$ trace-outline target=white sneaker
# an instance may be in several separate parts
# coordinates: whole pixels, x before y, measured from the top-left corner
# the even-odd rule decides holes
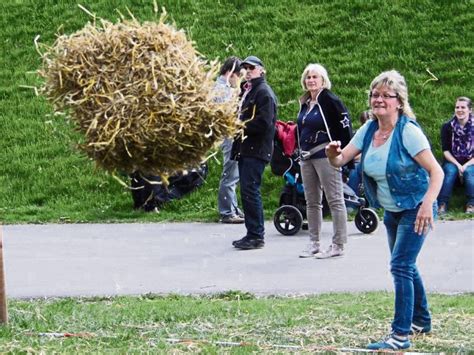
[[[325,251],[317,253],[314,257],[318,259],[323,259],[335,257],[342,256],[344,255],[344,251],[342,246],[339,246],[335,244],[331,244],[329,248]]]
[[[306,248],[300,253],[299,257],[302,258],[308,258],[316,256],[314,255],[320,252],[320,248],[319,243],[310,243],[312,244],[308,244]]]

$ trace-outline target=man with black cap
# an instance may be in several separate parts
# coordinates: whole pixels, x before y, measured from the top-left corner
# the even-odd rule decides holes
[[[245,124],[243,135],[235,138],[232,149],[232,158],[238,161],[241,199],[245,217],[246,235],[241,239],[233,242],[234,247],[243,250],[262,248],[264,244],[264,218],[260,187],[265,167],[270,161],[273,149],[273,142],[277,110],[277,102],[274,92],[265,80],[265,70],[262,61],[254,56],[249,56],[242,62],[242,66],[246,71],[246,82],[243,86],[243,91],[240,106],[239,117]]]

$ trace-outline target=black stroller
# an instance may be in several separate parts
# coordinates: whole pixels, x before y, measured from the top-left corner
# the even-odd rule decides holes
[[[294,235],[301,229],[307,229],[306,216],[306,205],[299,163],[300,159],[300,155],[298,149],[290,141],[289,145],[295,147],[290,155],[289,150],[281,140],[276,132],[274,140],[274,150],[271,165],[271,169],[274,174],[284,178],[285,184],[280,195],[279,203],[279,207],[274,214],[273,220],[276,229],[282,234],[287,236]],[[368,234],[373,232],[377,229],[379,220],[376,212],[368,207],[365,199],[356,195],[356,193],[346,184],[344,184],[344,198],[346,205],[357,208],[357,212],[354,219],[355,224],[358,230],[364,233]],[[287,123],[278,121],[279,125],[289,125],[285,129],[291,130],[292,122]],[[288,134],[296,134],[296,132]]]

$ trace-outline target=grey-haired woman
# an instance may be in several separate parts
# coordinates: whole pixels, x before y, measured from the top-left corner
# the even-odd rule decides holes
[[[321,64],[309,64],[304,70],[301,77],[301,83],[304,93],[300,100],[300,109],[297,120],[301,153],[301,171],[306,202],[306,206],[310,243],[299,257],[314,257],[321,259],[342,256],[344,252],[344,246],[347,241],[347,213],[344,201],[341,169],[331,166],[327,160],[324,148],[332,140],[340,140],[344,146],[350,141],[352,134],[352,126],[348,110],[339,98],[330,91],[331,85],[326,69]],[[322,208],[323,190],[330,209],[333,222],[333,235],[331,245],[325,250],[321,249],[320,240],[323,219]]]
[[[361,160],[365,193],[371,206],[385,208],[384,221],[388,237],[388,243],[391,254],[390,266],[395,288],[395,311],[390,334],[381,340],[368,345],[369,350],[396,350],[410,348],[409,333],[428,333],[431,329],[431,317],[422,280],[416,265],[416,260],[428,233],[432,229],[437,209],[436,198],[440,190],[443,178],[443,171],[433,155],[426,137],[417,123],[408,101],[408,91],[404,77],[395,70],[380,73],[370,84],[369,102],[374,119],[370,120],[359,129],[349,144],[343,150],[339,141],[331,142],[326,148],[326,153],[332,165],[341,166],[358,154],[362,153]]]

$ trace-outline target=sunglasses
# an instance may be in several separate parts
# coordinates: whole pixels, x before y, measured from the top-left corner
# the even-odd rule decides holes
[[[251,71],[255,69],[256,67],[252,65],[243,65],[243,67],[246,71],[247,70]]]

